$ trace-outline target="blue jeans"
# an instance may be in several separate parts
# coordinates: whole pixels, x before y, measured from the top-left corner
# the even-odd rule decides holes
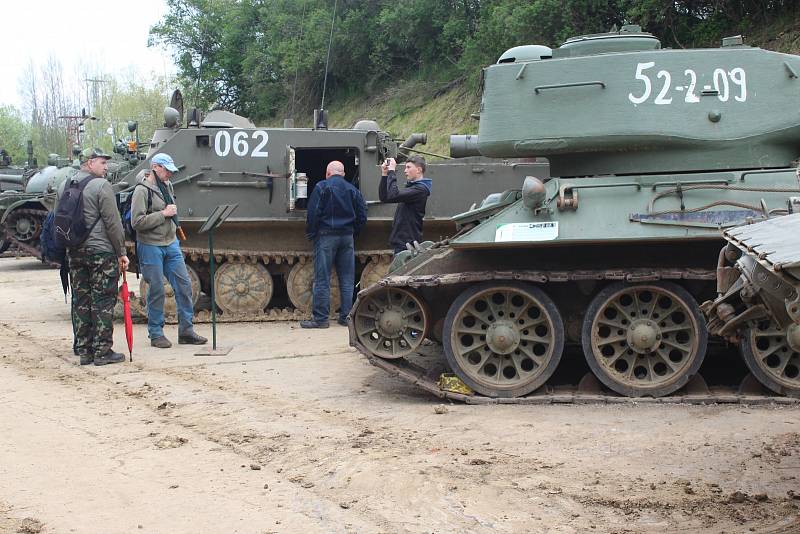
[[[165,246],[150,245],[137,242],[137,253],[140,272],[149,285],[147,302],[148,322],[148,334],[151,339],[163,336],[165,291],[163,281],[165,275],[174,291],[179,325],[179,335],[190,334],[193,330],[193,313],[191,281],[177,239],[172,244]]]
[[[354,286],[355,268],[354,240],[352,235],[320,235],[315,239],[314,246],[315,257],[314,262],[313,306],[312,314],[314,320],[318,322],[328,322],[330,307],[330,279],[332,267],[335,266],[338,276],[341,298],[340,319],[346,318],[352,308]]]

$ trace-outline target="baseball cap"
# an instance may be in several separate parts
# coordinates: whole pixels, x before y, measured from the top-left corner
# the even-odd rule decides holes
[[[111,159],[111,155],[106,154],[102,149],[95,147],[84,149],[81,153],[81,157],[82,161],[87,161],[91,159],[99,157],[107,160]]]
[[[171,156],[165,153],[160,153],[151,158],[151,163],[160,165],[164,167],[171,172],[177,172],[178,170]]]

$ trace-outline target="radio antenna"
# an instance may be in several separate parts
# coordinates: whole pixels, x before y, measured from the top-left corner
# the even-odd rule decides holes
[[[295,105],[296,101],[296,91],[298,79],[299,65],[299,57],[296,64],[295,74],[292,93],[292,101],[290,114],[290,118],[294,118]],[[300,31],[298,41],[298,53],[304,36],[305,13],[308,2],[304,2],[302,11]]]
[[[321,109],[324,110],[324,103],[328,73],[329,63],[330,59],[330,55],[332,44],[332,38],[337,5],[338,0],[334,0],[334,6],[331,24],[329,39],[326,62],[322,96],[321,103]]]

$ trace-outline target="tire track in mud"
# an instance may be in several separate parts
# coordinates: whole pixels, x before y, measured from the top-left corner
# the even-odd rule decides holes
[[[712,525],[755,526],[757,531],[778,532],[797,518],[795,499],[773,497],[767,502],[748,495],[738,503],[716,487],[636,480],[628,484],[627,493],[617,497],[609,488],[620,480],[582,481],[572,468],[532,457],[529,453],[466,442],[455,443],[429,430],[376,424],[343,410],[325,407],[315,400],[308,402],[283,397],[214,373],[211,368],[201,365],[154,369],[135,362],[134,369],[116,369],[110,373],[71,365],[72,355],[61,353],[58,361],[11,355],[10,362],[32,374],[80,388],[86,381],[105,387],[108,395],[135,400],[149,409],[155,419],[177,424],[246,459],[246,463],[273,470],[274,475],[297,486],[297,490],[338,505],[347,518],[355,514],[381,531],[438,531],[442,530],[509,531],[561,525],[564,531],[580,530],[600,525],[612,530],[634,532],[707,528]],[[54,349],[19,333],[12,326],[2,325],[0,337],[40,347],[45,355]],[[479,505],[488,490],[505,503],[503,512],[489,513]],[[393,497],[397,484],[415,485],[420,496]]]

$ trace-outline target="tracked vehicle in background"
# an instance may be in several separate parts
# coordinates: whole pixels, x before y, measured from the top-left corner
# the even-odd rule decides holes
[[[49,154],[46,166],[39,169],[31,166],[19,180],[20,190],[0,192],[0,248],[12,245],[27,254],[41,258],[40,235],[44,221],[48,213],[54,207],[58,188],[66,180],[72,177],[79,170],[81,146],[77,144],[72,147],[72,158],[62,157],[57,154]],[[116,184],[138,164],[143,156],[138,150],[138,144],[134,141],[124,141],[120,139],[115,144],[106,177],[112,184]],[[130,133],[136,132],[138,125],[131,120],[127,125]],[[33,160],[33,148],[29,142],[29,162]],[[0,181],[2,181],[2,171],[0,171]]]
[[[61,182],[74,174],[77,170],[70,166],[70,160],[60,157],[56,154],[50,154],[46,165],[39,169],[34,169],[20,178],[20,190],[0,192],[0,238],[6,248],[11,245],[25,253],[40,257],[39,240],[42,225],[49,209],[52,209],[55,198],[55,189]]]
[[[380,165],[386,157],[402,158],[405,151],[425,142],[426,134],[414,134],[400,144],[373,121],[363,120],[348,129],[326,128],[324,117],[315,121],[316,128],[261,128],[243,117],[224,111],[213,111],[201,118],[197,110],[190,110],[183,126],[182,98],[176,93],[165,115],[165,126],[154,133],[147,159],[162,151],[171,155],[180,169],[171,179],[178,199],[179,220],[188,240],[180,243],[193,284],[193,299],[197,305],[196,316],[200,321],[209,319],[209,306],[200,299],[201,292],[210,293],[212,283],[221,321],[300,319],[310,313],[313,272],[313,246],[305,237],[306,203],[316,184],[325,179],[325,168],[331,160],[343,161],[347,179],[360,189],[368,205],[368,222],[356,241],[357,281],[364,288],[386,274],[391,259],[388,238],[396,205],[379,203]],[[534,173],[548,176],[547,164],[530,161],[493,160],[478,156],[429,165],[425,175],[433,179],[433,193],[429,201],[425,226],[425,239],[441,239],[453,234],[457,228],[451,218],[496,189],[514,188],[526,175]],[[214,234],[214,249],[217,266],[215,280],[210,280],[207,237],[196,232],[218,204],[238,204],[238,208]],[[142,279],[135,304],[143,314],[148,284]],[[125,179],[130,187],[149,163],[145,162]],[[333,277],[333,306],[338,306],[338,281]],[[168,298],[164,310],[174,317],[174,299]],[[130,254],[136,253],[131,243]]]
[[[744,46],[740,38],[726,38],[719,49],[663,50],[657,38],[632,25],[618,31],[572,38],[556,49],[540,46],[514,47],[484,71],[479,134],[472,142],[476,152],[489,157],[547,157],[553,178],[546,182],[533,176],[520,183],[522,197],[502,209],[467,213],[455,219],[461,228],[457,236],[405,258],[397,270],[359,294],[350,318],[350,341],[375,364],[438,395],[475,402],[487,397],[526,403],[525,395],[553,391],[544,387],[558,367],[579,363],[563,356],[565,344],[581,348],[597,390],[633,397],[662,397],[678,391],[697,375],[707,349],[708,331],[698,303],[716,298],[715,278],[722,229],[783,214],[800,189],[793,163],[800,154],[800,113],[795,109],[800,93],[800,57]],[[455,372],[457,388],[433,382],[439,367]],[[442,346],[442,357],[423,343],[427,338]],[[796,391],[800,383],[795,375],[781,391]]]

